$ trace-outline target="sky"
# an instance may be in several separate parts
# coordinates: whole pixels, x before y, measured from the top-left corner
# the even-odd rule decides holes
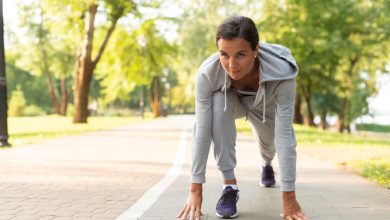
[[[379,91],[377,95],[369,99],[369,107],[372,114],[373,112],[374,117],[368,116],[361,117],[357,122],[364,122],[368,123],[372,122],[380,124],[386,124],[390,125],[390,75],[389,74],[385,75],[380,75],[378,79],[378,85]],[[11,31],[16,31],[15,29],[17,26],[17,9],[15,0],[3,0],[3,6],[4,22],[8,27]],[[390,70],[390,64],[389,62],[388,70]],[[175,10],[168,10],[171,11],[177,11]],[[174,33],[173,36],[168,38],[172,38],[174,35]]]

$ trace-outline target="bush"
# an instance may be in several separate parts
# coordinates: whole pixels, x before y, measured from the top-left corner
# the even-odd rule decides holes
[[[26,101],[23,92],[18,86],[16,90],[12,91],[10,100],[9,102],[8,115],[14,117],[23,116],[24,112],[24,108],[26,107]]]
[[[41,116],[46,115],[46,112],[41,108],[35,105],[28,105],[24,110],[24,116]]]

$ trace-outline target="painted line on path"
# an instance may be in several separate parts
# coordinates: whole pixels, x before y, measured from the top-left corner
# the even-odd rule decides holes
[[[157,183],[153,186],[145,193],[127,210],[119,216],[116,220],[136,220],[142,216],[158,199],[163,193],[177,178],[180,174],[185,158],[186,154],[187,138],[188,130],[187,126],[181,131],[181,138],[178,147],[177,153],[174,162],[166,174],[163,179],[162,179]]]

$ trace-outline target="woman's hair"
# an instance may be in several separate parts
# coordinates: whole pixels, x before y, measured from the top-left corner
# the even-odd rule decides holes
[[[227,19],[218,27],[216,35],[216,43],[217,43],[219,39],[224,39],[231,40],[235,38],[242,38],[249,42],[251,46],[252,50],[255,50],[257,45],[258,45],[259,40],[259,36],[258,31],[254,22],[250,18],[243,16],[232,16]]]

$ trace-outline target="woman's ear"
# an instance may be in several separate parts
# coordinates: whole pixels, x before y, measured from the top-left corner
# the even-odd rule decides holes
[[[259,47],[259,46],[258,44],[253,52],[254,52],[254,57],[256,58],[258,53]]]

